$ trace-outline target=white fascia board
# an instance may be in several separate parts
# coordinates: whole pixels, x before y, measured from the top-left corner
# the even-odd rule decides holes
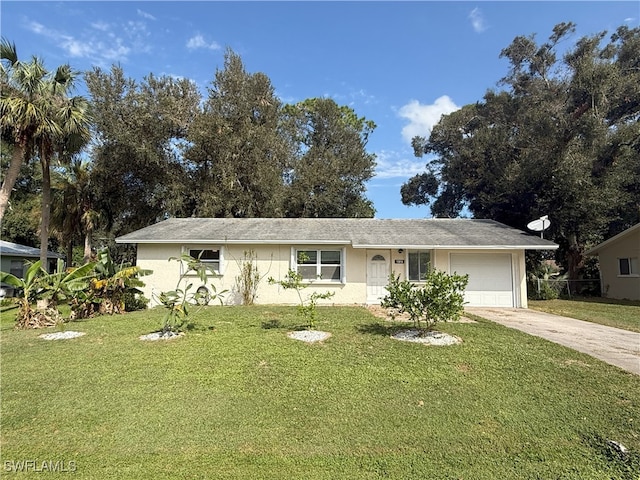
[[[326,240],[322,241],[316,240],[241,240],[215,239],[179,239],[157,240],[151,239],[125,240],[118,238],[114,241],[118,244],[191,244],[196,245],[200,244],[253,245],[350,245],[349,241],[342,241]],[[353,249],[385,249],[426,250],[435,249],[458,250],[478,249],[487,250],[512,250],[516,249],[533,250],[556,250],[559,246],[554,244],[549,246],[539,245],[425,245],[365,244],[352,244]]]
[[[560,247],[558,245],[544,246],[505,245],[353,245],[353,249],[393,249],[416,250],[473,250],[477,249],[482,250],[554,250]]]
[[[341,241],[296,240],[238,240],[216,239],[177,239],[161,240],[141,239],[135,240],[117,239],[114,241],[118,244],[190,244],[188,245],[209,244],[240,245],[349,245],[349,242]]]

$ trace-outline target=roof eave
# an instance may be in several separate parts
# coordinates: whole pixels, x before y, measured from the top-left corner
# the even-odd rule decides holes
[[[9,257],[32,258],[38,258],[41,257],[37,254],[28,253],[10,252],[0,252],[0,256]],[[56,258],[64,259],[66,257],[61,254],[52,253],[47,254],[47,259]]]
[[[300,240],[292,239],[270,240],[231,240],[209,239],[168,239],[164,240],[144,239],[128,239],[120,237],[115,239],[116,244],[190,244],[197,245],[201,244],[206,245],[216,244],[239,245],[257,244],[264,245],[350,245],[355,249],[441,249],[454,250],[471,249],[494,250],[554,250],[558,248],[557,244],[549,245],[478,245],[416,244],[352,244],[348,241],[322,240]]]
[[[438,249],[443,250],[456,250],[471,249],[494,250],[554,250],[560,247],[557,245],[475,245],[448,245],[444,244],[438,245],[391,245],[387,244],[383,245],[374,245],[354,244],[353,249],[400,249],[411,250],[415,249],[430,250],[434,250]]]
[[[292,239],[272,240],[238,240],[216,239],[168,239],[164,240],[146,239],[136,239],[116,238],[115,241],[118,244],[200,244],[209,245],[214,244],[237,245],[253,245],[257,244],[274,245],[290,244],[305,245],[349,245],[350,241],[328,240],[296,240]]]

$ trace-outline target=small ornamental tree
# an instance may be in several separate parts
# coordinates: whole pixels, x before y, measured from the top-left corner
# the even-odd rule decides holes
[[[426,275],[423,283],[415,284],[407,280],[400,281],[399,276],[390,275],[387,287],[388,293],[383,299],[381,305],[388,310],[393,318],[402,313],[407,313],[416,326],[420,328],[423,321],[427,330],[431,329],[440,321],[451,321],[459,319],[464,309],[464,291],[468,283],[468,275],[461,276],[456,274],[450,275],[438,270],[431,270]]]
[[[181,257],[171,257],[168,261],[177,261],[181,264],[182,272],[179,278],[175,289],[160,293],[157,298],[166,310],[163,320],[162,334],[167,334],[181,332],[186,328],[190,328],[192,324],[190,320],[192,306],[204,306],[212,300],[217,300],[222,304],[226,290],[218,292],[213,284],[209,285],[210,289],[206,286],[208,282],[209,270],[199,259],[194,258],[184,253]],[[189,282],[181,289],[181,284],[186,277],[196,275],[203,285],[193,292],[193,283]]]
[[[325,292],[314,292],[304,299],[302,295],[302,290],[308,287],[310,283],[304,282],[301,274],[294,270],[290,269],[282,281],[277,281],[271,277],[267,280],[269,284],[279,284],[284,290],[292,289],[296,291],[299,301],[298,311],[307,322],[307,329],[314,329],[316,326],[317,311],[316,307],[319,299],[328,299],[334,296],[334,292],[327,291]]]

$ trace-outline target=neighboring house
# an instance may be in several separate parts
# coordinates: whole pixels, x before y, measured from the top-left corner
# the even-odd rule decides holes
[[[261,277],[256,303],[267,304],[293,304],[297,302],[296,293],[268,283],[267,278],[282,280],[291,268],[313,284],[303,292],[304,297],[315,289],[322,292],[329,290],[336,294],[326,303],[347,304],[371,304],[381,302],[390,273],[419,283],[429,268],[436,268],[449,273],[470,274],[465,296],[469,306],[527,307],[525,260],[524,250],[555,249],[557,244],[490,220],[452,219],[320,219],[254,218],[244,219],[222,218],[173,218],[117,238],[116,244],[137,244],[137,266],[153,270],[153,274],[144,278],[146,295],[156,305],[159,292],[175,289],[180,273],[180,265],[167,259],[187,253],[208,264],[215,275],[213,282],[216,288],[231,291],[226,297],[226,303],[239,303],[236,286],[244,251],[254,251],[257,257],[256,263]],[[200,287],[193,276],[194,288]]]
[[[617,235],[603,242],[585,253],[588,255],[597,255],[599,260],[600,279],[602,295],[610,298],[621,299],[640,300],[640,222]]]
[[[40,249],[0,240],[0,271],[10,273],[19,278],[23,278],[25,272],[29,264],[38,261],[40,256]],[[48,265],[44,266],[49,273],[55,271],[56,265],[58,259],[64,259],[64,256],[53,252],[47,252]],[[10,294],[13,293],[9,287],[2,288]]]

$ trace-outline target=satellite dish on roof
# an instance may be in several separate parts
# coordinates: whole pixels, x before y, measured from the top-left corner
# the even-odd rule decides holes
[[[543,239],[543,231],[547,229],[551,224],[550,220],[548,219],[548,215],[546,215],[534,220],[527,224],[527,228],[533,231],[538,231],[542,233],[540,235]]]

